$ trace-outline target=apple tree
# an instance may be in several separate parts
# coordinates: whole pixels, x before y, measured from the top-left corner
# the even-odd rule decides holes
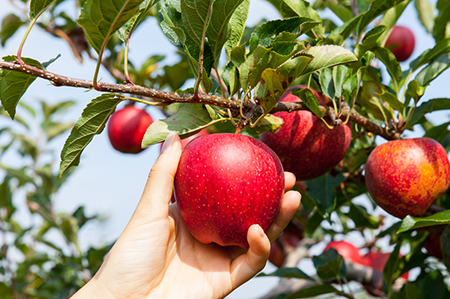
[[[450,66],[449,0],[438,0],[435,4],[425,0],[361,0],[343,1],[267,0],[279,12],[279,18],[247,26],[250,0],[129,0],[96,0],[76,1],[76,16],[70,16],[63,1],[23,0],[27,9],[6,16],[2,21],[0,39],[3,46],[23,25],[28,28],[16,53],[8,53],[0,60],[0,95],[2,115],[11,117],[10,125],[0,129],[1,155],[17,148],[25,161],[18,167],[1,163],[0,202],[0,232],[3,236],[0,271],[0,292],[8,298],[50,298],[70,296],[95,273],[109,247],[84,251],[77,246],[78,229],[98,216],[86,216],[82,206],[72,214],[54,213],[52,197],[76,167],[83,162],[82,151],[113,122],[107,122],[121,111],[122,101],[131,106],[136,103],[162,112],[167,118],[153,121],[148,119],[144,129],[133,129],[125,135],[137,138],[138,152],[154,144],[163,142],[171,131],[186,139],[200,132],[212,134],[225,132],[247,135],[264,141],[276,152],[286,170],[294,172],[300,179],[295,187],[303,194],[301,207],[284,232],[272,245],[270,261],[280,269],[258,275],[281,277],[280,283],[262,298],[304,298],[328,294],[350,298],[369,295],[393,298],[450,298],[450,194],[450,167],[447,155],[450,145],[449,121],[436,125],[432,119],[436,112],[450,109],[450,97],[429,98],[426,91],[433,88],[430,84]],[[21,55],[36,27],[67,43],[79,61],[88,58],[97,61],[91,78],[75,78],[51,70],[61,58],[56,54],[45,62]],[[95,95],[74,124],[66,123],[56,116],[70,109],[74,103],[63,101],[53,106],[42,102],[38,111],[21,101],[27,89],[36,80],[48,80],[55,88],[66,87],[89,90]],[[141,65],[132,64],[129,58],[133,45],[131,38],[138,27],[146,26],[149,18],[155,18],[158,25],[145,30],[161,30],[179,56],[179,62],[163,66],[163,56],[151,56]],[[407,28],[396,25],[407,6],[413,6],[424,29],[435,41],[428,49],[409,58],[415,43],[414,34]],[[16,219],[14,195],[25,192],[28,210],[39,218],[35,225],[21,226]],[[60,152],[59,171],[47,160],[45,145],[68,130],[70,134]],[[136,116],[121,120],[110,131],[140,127],[126,123],[140,121]],[[50,243],[45,236],[50,229],[58,231],[66,243],[62,245]],[[115,80],[107,83],[99,77],[100,68],[107,70]],[[300,266],[303,259],[310,259],[315,267],[313,272]],[[21,251],[21,260],[11,261],[11,251]],[[414,130],[423,132],[418,139],[405,138]],[[364,241],[356,248],[348,235]],[[326,250],[313,251],[327,242]],[[36,140],[36,127],[42,132]],[[314,168],[314,174],[303,175]],[[157,46],[149,40],[148,47]]]

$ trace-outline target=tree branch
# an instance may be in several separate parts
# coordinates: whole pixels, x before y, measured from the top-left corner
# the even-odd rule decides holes
[[[197,103],[208,104],[230,109],[235,110],[240,110],[240,102],[232,99],[228,99],[212,95],[200,94],[196,97],[191,94],[179,94],[162,91],[137,85],[131,85],[107,83],[98,83],[96,90],[103,92],[124,93],[149,97],[161,102],[169,104],[174,102],[183,103]],[[0,61],[0,68],[24,73],[48,80],[55,86],[67,86],[90,89],[94,88],[93,81],[89,80],[73,78],[56,74],[48,71],[42,70],[26,64],[22,65],[16,61],[12,62]],[[339,116],[340,119],[346,120],[350,112],[350,121],[355,123],[366,129],[367,131],[380,136],[388,140],[400,139],[400,134],[397,132],[389,132],[384,128],[372,122],[360,114],[355,109],[351,109],[347,106]],[[310,110],[302,103],[292,103],[280,102],[270,111],[273,113],[281,111]],[[247,108],[256,110],[255,115],[261,115],[263,112],[262,108],[249,102]],[[330,107],[319,106],[326,116],[331,116],[335,111]]]

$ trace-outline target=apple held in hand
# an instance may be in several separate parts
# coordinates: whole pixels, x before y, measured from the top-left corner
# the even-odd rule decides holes
[[[415,38],[413,32],[407,27],[395,25],[385,44],[385,47],[391,50],[391,51],[400,63],[401,62],[406,61],[411,55],[414,49],[415,45]]]
[[[284,192],[284,173],[282,165],[275,153],[268,147],[257,139],[241,135],[224,133],[202,136],[195,139],[186,146],[182,153],[175,179],[175,196],[183,218],[191,234],[199,241],[203,243],[216,243],[222,246],[235,245],[248,248],[247,231],[252,224],[259,224],[265,232],[275,218],[279,210],[282,196]]]
[[[349,147],[351,140],[351,128],[347,125],[336,126],[334,129],[329,129],[322,120],[309,111],[295,111],[291,112],[278,112],[273,114],[283,119],[284,123],[278,132],[274,134],[266,132],[261,135],[260,139],[276,152],[275,153],[279,156],[286,171],[293,172],[299,181],[310,180],[320,176],[326,173],[339,163],[344,157]],[[284,102],[301,102],[299,98],[290,93],[280,100]],[[315,91],[313,91],[319,102],[323,103],[322,97]],[[324,118],[330,123],[330,119]]]
[[[388,213],[399,218],[403,218],[408,215],[415,216],[421,216],[431,205],[436,199],[444,195],[450,184],[450,164],[445,149],[433,139],[425,138],[410,139],[391,141],[376,147],[369,156],[366,164],[365,175],[366,185],[369,193],[375,202]]]
[[[147,129],[153,121],[150,115],[143,109],[138,108],[134,106],[127,106],[122,109],[115,112],[110,118],[108,124],[108,134],[110,142],[115,149],[123,153],[130,153],[134,154],[142,152],[145,149],[141,147],[142,139]]]

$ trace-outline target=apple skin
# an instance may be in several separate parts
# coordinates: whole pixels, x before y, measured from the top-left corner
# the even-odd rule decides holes
[[[351,140],[351,128],[347,125],[336,126],[334,129],[330,129],[324,124],[322,120],[309,111],[303,111],[283,112],[278,112],[273,115],[283,118],[284,123],[276,134],[265,132],[261,134],[260,139],[275,151],[280,158],[285,170],[294,173],[298,181],[311,180],[324,174],[330,170],[340,162],[344,157],[349,147]],[[291,94],[287,94],[282,100],[284,102],[301,102],[299,98]],[[315,90],[314,92],[317,98],[323,102],[322,97]],[[331,123],[330,118],[325,118],[330,125]]]
[[[247,232],[250,226],[258,223],[264,231],[268,229],[278,213],[285,185],[283,168],[279,159],[271,149],[259,140],[246,136],[235,134],[223,133],[203,136],[196,138],[187,145],[182,153],[175,179],[175,197],[185,223],[192,235],[199,241],[203,243],[216,243],[222,246],[236,245],[248,249]]]
[[[324,251],[328,250],[328,249],[332,248],[336,249],[339,254],[346,260],[348,260],[354,263],[363,264],[363,260],[360,254],[359,249],[359,248],[352,244],[346,241],[332,241],[325,247]]]
[[[108,136],[112,146],[119,152],[135,154],[142,152],[145,148],[140,147],[142,140],[148,127],[152,124],[153,120],[149,114],[143,109],[138,108],[134,106],[125,106],[124,108],[115,112],[110,118],[108,122]]]
[[[391,51],[400,63],[401,62],[406,61],[411,55],[414,49],[415,45],[415,37],[413,33],[409,28],[402,26],[396,25],[393,29],[387,40],[386,39],[385,47],[391,50]]]
[[[402,219],[408,215],[419,217],[426,211],[436,199],[444,195],[450,184],[450,164],[445,149],[433,139],[424,137],[420,138],[390,141],[375,148],[368,157],[365,170],[365,179],[368,192],[376,203],[388,213]]]

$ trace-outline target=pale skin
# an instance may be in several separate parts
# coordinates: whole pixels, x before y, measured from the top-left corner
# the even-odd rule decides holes
[[[283,230],[294,215],[300,204],[300,194],[295,191],[288,191],[295,185],[295,178],[293,174],[285,172],[285,190],[279,214],[266,233],[256,223],[248,229],[247,238],[250,248],[244,249],[237,247],[224,247],[214,244],[204,244],[199,242],[190,234],[181,217],[177,204],[169,205],[172,194],[173,182],[182,149],[179,137],[171,133],[166,140],[160,156],[151,171],[139,203],[128,224],[105,259],[101,267],[94,277],[72,297],[73,299],[88,298],[191,298],[200,299],[223,298],[239,286],[249,280],[264,268],[268,258],[271,244]]]

